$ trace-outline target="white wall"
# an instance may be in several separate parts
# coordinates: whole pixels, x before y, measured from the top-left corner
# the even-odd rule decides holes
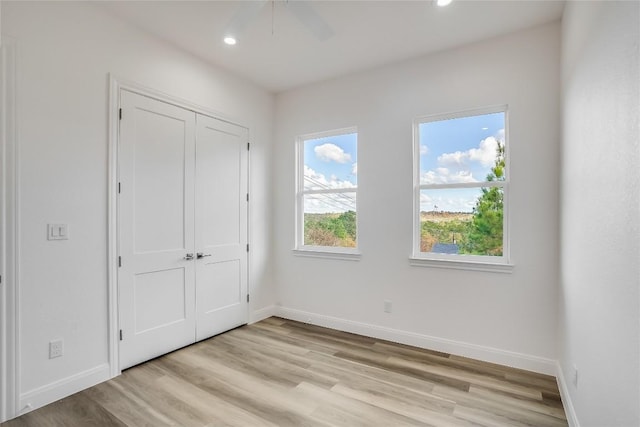
[[[107,313],[107,270],[108,72],[213,110],[250,128],[252,139],[251,167],[252,213],[250,220],[252,246],[250,280],[253,311],[274,304],[269,256],[270,232],[270,165],[274,96],[176,49],[132,27],[90,2],[8,2],[2,1],[2,33],[16,39],[17,65],[17,121],[19,161],[20,236],[19,325],[20,329],[19,364],[21,407],[29,403],[37,406],[82,382],[91,373],[96,381],[108,360]],[[69,223],[69,241],[46,241],[47,222]],[[64,338],[64,357],[48,360],[48,342],[55,338]]]
[[[215,110],[252,129],[252,245],[250,278],[253,318],[272,312],[313,322],[369,333],[546,372],[559,353],[570,404],[582,425],[639,425],[640,378],[639,237],[640,210],[638,176],[638,3],[568,2],[563,22],[564,135],[562,168],[559,159],[560,25],[552,24],[462,48],[282,93],[276,99],[275,138],[272,145],[273,96],[147,35],[89,3],[1,2],[2,34],[16,39],[20,220],[20,366],[22,403],[36,402],[63,382],[107,363],[107,138],[108,72]],[[411,124],[414,117],[505,103],[510,107],[512,275],[410,267],[412,206]],[[359,216],[361,260],[356,262],[294,257],[294,142],[296,135],[352,126],[359,127]],[[71,241],[46,242],[46,222],[69,222]],[[65,356],[51,361],[47,356],[47,343],[58,336],[65,339]],[[578,389],[567,380],[574,364],[581,370]],[[383,314],[383,300],[393,301],[393,314]],[[560,208],[562,225],[562,251],[558,246]],[[561,168],[562,172],[562,203],[557,192]],[[562,279],[558,307],[557,278]],[[556,325],[560,324],[560,340],[556,341]]]
[[[558,252],[558,183],[560,123],[559,100],[560,27],[558,22],[496,39],[341,78],[282,93],[277,96],[274,177],[275,198],[274,225],[276,265],[274,275],[278,288],[278,314],[324,325],[387,337],[532,369],[552,373],[556,351]],[[462,271],[408,266],[412,243],[412,122],[415,117],[509,103],[511,172],[511,231],[513,274]],[[348,127],[358,126],[358,215],[360,262],[305,258],[294,256],[294,142],[297,135]],[[383,299],[393,301],[393,314],[383,313]]]
[[[574,411],[573,422],[585,426],[640,426],[640,308],[639,304],[640,270],[640,156],[639,149],[640,59],[639,54],[640,2],[568,2],[563,17],[563,124],[561,229],[560,331],[559,356],[565,390],[565,407]],[[578,369],[578,386],[572,381],[574,364]]]

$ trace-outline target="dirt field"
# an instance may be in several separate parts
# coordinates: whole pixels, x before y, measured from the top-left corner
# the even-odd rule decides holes
[[[420,214],[421,222],[428,221],[439,223],[442,222],[447,222],[455,220],[466,221],[470,221],[474,215],[472,213],[456,212],[445,212],[427,211],[429,212],[422,211]]]

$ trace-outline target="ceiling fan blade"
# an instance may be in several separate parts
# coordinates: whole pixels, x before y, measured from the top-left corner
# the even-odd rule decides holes
[[[242,33],[247,26],[254,20],[265,5],[268,0],[259,0],[255,1],[246,1],[238,2],[240,5],[237,11],[227,26],[225,31],[225,35],[237,36]]]
[[[327,22],[318,14],[312,6],[310,1],[304,0],[291,0],[286,2],[286,6],[299,21],[306,26],[309,31],[315,35],[318,40],[324,41],[330,38],[334,35],[334,32]]]

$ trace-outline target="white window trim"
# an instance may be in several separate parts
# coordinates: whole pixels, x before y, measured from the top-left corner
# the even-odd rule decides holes
[[[353,261],[359,261],[361,258],[361,253],[357,251],[352,250],[352,248],[342,248],[319,246],[305,246],[293,250],[294,255],[302,257],[319,258]]]
[[[510,257],[509,185],[511,176],[510,167],[509,115],[508,104],[483,108],[420,117],[414,120],[413,127],[413,160],[414,176],[413,235],[413,248],[412,255],[409,260],[411,266],[443,268],[504,273],[511,273],[514,267]],[[420,184],[420,134],[419,127],[422,123],[496,113],[505,113],[505,173],[506,179],[502,181],[487,181],[475,183],[443,184]],[[503,253],[502,257],[470,255],[441,254],[425,253],[420,251],[420,237],[421,233],[420,214],[420,191],[426,189],[467,188],[486,188],[489,187],[502,187],[504,191],[503,236]]]
[[[346,134],[358,133],[357,126],[309,134],[301,135],[296,138],[296,166],[295,170],[296,178],[295,195],[296,199],[295,208],[295,239],[293,253],[298,256],[357,261],[360,259],[359,243],[358,208],[358,185],[352,188],[326,189],[304,190],[304,142],[308,140],[336,136]],[[310,194],[335,194],[338,193],[356,193],[356,248],[351,248],[324,246],[304,245],[304,196]]]

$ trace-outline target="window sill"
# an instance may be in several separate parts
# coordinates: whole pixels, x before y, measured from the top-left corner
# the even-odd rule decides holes
[[[514,264],[498,263],[482,262],[462,260],[436,259],[413,258],[408,259],[411,266],[441,268],[463,270],[478,271],[498,273],[510,274],[513,272]]]
[[[294,249],[292,253],[296,256],[316,258],[332,259],[336,260],[357,261],[361,260],[361,253],[355,250],[343,250],[345,251],[331,249],[319,248],[315,249]]]

